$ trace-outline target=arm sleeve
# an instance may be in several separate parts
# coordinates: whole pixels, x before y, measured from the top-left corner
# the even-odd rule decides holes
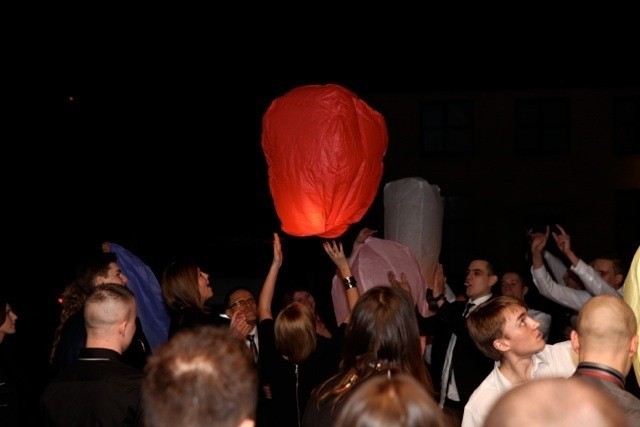
[[[593,295],[599,295],[604,294],[621,297],[620,293],[606,282],[592,267],[580,260],[576,267],[571,266],[571,270],[580,278],[586,289],[589,292]]]
[[[564,275],[567,271],[567,266],[557,257],[549,252],[545,250],[543,254],[543,257],[547,264],[554,278],[557,283],[562,285],[566,285],[563,278]]]
[[[562,286],[553,281],[547,270],[543,267],[536,269],[532,267],[531,272],[534,283],[541,295],[559,304],[577,311],[579,311],[583,304],[592,296],[589,292],[575,289],[566,286]]]

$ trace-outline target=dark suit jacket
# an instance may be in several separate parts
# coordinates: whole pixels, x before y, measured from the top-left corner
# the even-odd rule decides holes
[[[452,332],[456,334],[457,338],[452,357],[452,367],[455,372],[455,378],[461,404],[465,405],[473,392],[493,369],[495,362],[483,354],[477,347],[469,335],[466,325],[466,318],[462,316],[466,303],[461,301],[456,301],[452,303],[445,302],[432,317],[425,318],[418,314],[418,318],[421,334],[433,336],[432,345],[432,356],[430,370],[435,389],[439,390],[447,350]]]
[[[124,426],[143,426],[141,394],[141,385],[143,374],[138,370],[122,362],[118,353],[110,349],[98,348],[82,348],[78,360],[70,366],[63,369],[44,390],[39,402],[42,426],[95,426],[99,425]]]

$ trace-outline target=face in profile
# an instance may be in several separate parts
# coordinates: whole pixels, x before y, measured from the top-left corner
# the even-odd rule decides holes
[[[5,318],[4,322],[0,326],[0,343],[5,335],[14,334],[16,331],[16,321],[18,317],[12,310],[9,304],[7,303],[4,308],[5,312]]]
[[[198,268],[197,273],[198,271],[198,288],[200,295],[202,304],[207,300],[213,296],[213,290],[210,284],[209,279],[209,274],[205,272]]]
[[[489,265],[487,261],[483,260],[473,260],[469,265],[466,277],[466,294],[469,299],[472,300],[491,293],[492,286],[497,282],[497,277],[489,272]]]
[[[498,340],[508,345],[512,352],[521,355],[528,355],[536,353],[544,349],[546,343],[542,334],[539,329],[540,323],[530,317],[524,307],[518,306],[508,310],[505,314],[505,322],[503,332],[503,338]]]
[[[114,262],[110,262],[108,270],[106,276],[98,276],[95,281],[95,284],[113,283],[125,286],[128,284],[128,279],[121,269],[119,265]]]

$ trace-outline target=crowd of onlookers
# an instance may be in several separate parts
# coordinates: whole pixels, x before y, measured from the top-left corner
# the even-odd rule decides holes
[[[301,282],[282,284],[278,279],[287,249],[276,232],[273,236],[273,258],[258,294],[245,287],[234,287],[225,293],[222,309],[211,304],[215,289],[208,272],[192,258],[177,259],[165,266],[158,277],[138,258],[115,243],[107,243],[77,266],[76,278],[62,292],[59,323],[54,334],[49,362],[52,374],[34,400],[12,337],[20,333],[19,318],[6,296],[0,294],[0,425],[87,426],[97,425],[294,427],[346,426],[535,426],[539,425],[640,426],[640,390],[633,362],[637,360],[640,247],[629,266],[615,254],[603,254],[587,262],[575,254],[570,235],[558,225],[529,233],[529,270],[504,268],[487,254],[475,254],[468,262],[463,291],[456,295],[447,281],[445,267],[438,263],[432,276],[427,278],[429,315],[420,313],[405,274],[389,276],[389,282],[363,290],[341,242],[327,241],[321,244],[343,286],[349,314],[335,321],[324,318],[314,291]],[[354,245],[364,245],[374,232],[366,227],[357,235]],[[530,304],[532,293],[550,305]],[[283,303],[274,299],[282,293]]]

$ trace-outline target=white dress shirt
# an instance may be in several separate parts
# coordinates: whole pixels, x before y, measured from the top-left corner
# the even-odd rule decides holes
[[[462,422],[462,427],[482,427],[485,420],[492,406],[500,396],[513,387],[511,383],[502,373],[499,368],[501,362],[496,362],[493,370],[471,395],[469,400],[465,407]],[[570,340],[551,345],[546,345],[544,349],[532,356],[533,367],[531,373],[531,379],[550,377],[560,377],[569,378],[575,371],[577,366],[572,356],[573,352]]]

